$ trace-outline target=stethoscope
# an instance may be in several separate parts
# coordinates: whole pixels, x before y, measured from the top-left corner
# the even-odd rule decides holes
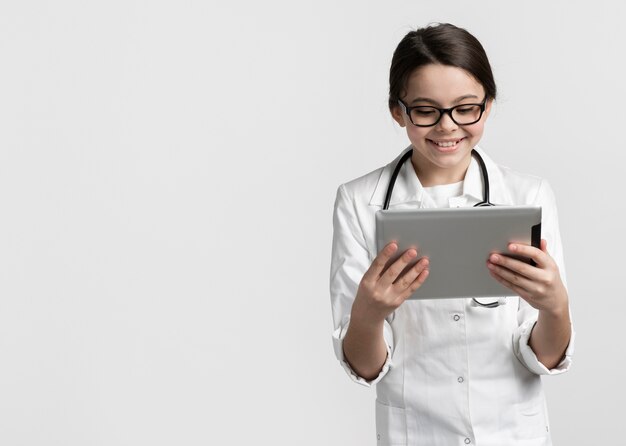
[[[489,199],[489,179],[487,169],[482,156],[473,148],[471,154],[476,159],[479,165],[481,173],[483,185],[483,200],[473,206],[476,207],[495,206]],[[413,150],[411,147],[400,159],[396,165],[389,181],[384,203],[383,210],[387,210],[389,205],[393,189],[395,185],[396,179],[402,166],[412,156]],[[480,302],[473,298],[473,300],[477,305],[488,308],[494,308],[506,303],[505,299],[501,298],[496,301],[486,304]]]

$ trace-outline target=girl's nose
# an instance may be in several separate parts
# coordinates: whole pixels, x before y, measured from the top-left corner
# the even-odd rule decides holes
[[[452,119],[449,113],[443,113],[440,120],[437,125],[437,127],[443,131],[449,131],[454,130],[458,127],[457,125]]]

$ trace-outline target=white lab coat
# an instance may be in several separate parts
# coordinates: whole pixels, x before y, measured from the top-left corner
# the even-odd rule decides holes
[[[521,298],[508,297],[505,304],[493,309],[476,306],[471,299],[455,299],[407,301],[385,320],[384,335],[388,348],[388,357],[379,376],[370,383],[356,375],[344,359],[342,344],[349,323],[351,306],[361,279],[377,254],[375,238],[375,213],[382,208],[389,178],[401,154],[386,166],[340,186],[337,192],[333,221],[334,229],[330,281],[330,289],[334,326],[333,341],[337,358],[353,380],[366,386],[377,384],[376,419],[377,445],[477,445],[482,446],[527,445],[551,445],[549,424],[540,375],[561,373],[569,369],[574,348],[573,333],[564,359],[551,371],[538,361],[527,341],[539,313]],[[536,204],[542,206],[542,238],[547,239],[549,252],[556,261],[565,283],[565,271],[554,196],[547,182],[534,176],[522,174],[494,163],[478,146],[489,172],[491,201],[497,205]],[[399,171],[389,209],[434,207],[434,203],[424,191],[410,162],[406,162]],[[479,166],[473,158],[464,180],[462,196],[450,199],[450,207],[472,206],[482,200],[483,188]]]

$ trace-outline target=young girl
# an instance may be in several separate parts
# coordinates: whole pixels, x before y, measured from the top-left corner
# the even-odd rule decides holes
[[[570,368],[573,340],[554,194],[546,181],[496,164],[477,146],[497,92],[489,62],[481,44],[467,31],[446,23],[409,32],[399,44],[393,56],[390,72],[389,108],[395,121],[406,130],[411,145],[390,164],[338,187],[335,205],[330,287],[335,330],[333,336],[336,356],[353,380],[367,386],[377,384],[376,417],[377,445],[551,445],[549,425],[540,375],[563,373]],[[482,200],[483,190],[479,165],[472,153],[473,148],[483,158],[490,180],[491,202],[503,205],[540,205],[542,209],[542,241],[539,249],[523,244],[509,244],[510,252],[534,259],[535,267],[502,255],[492,255],[484,261],[494,280],[513,290],[518,297],[487,303],[469,299],[406,300],[440,266],[424,257],[406,272],[405,268],[417,255],[415,249],[406,250],[388,269],[384,267],[398,248],[393,242],[377,253],[375,238],[375,213],[382,208],[391,173],[403,155],[410,150],[410,158],[400,168],[388,209],[473,206]]]

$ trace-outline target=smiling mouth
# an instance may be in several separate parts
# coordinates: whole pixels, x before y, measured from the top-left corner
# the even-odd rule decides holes
[[[428,141],[439,148],[446,149],[451,149],[456,147],[464,138],[461,138],[456,140],[440,141],[436,141],[428,139]]]

